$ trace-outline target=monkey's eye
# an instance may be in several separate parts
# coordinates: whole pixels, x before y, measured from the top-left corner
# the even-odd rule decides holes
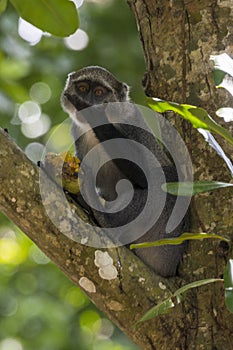
[[[100,97],[106,94],[107,93],[107,89],[101,86],[97,86],[94,90],[94,92],[95,96]]]
[[[88,92],[90,87],[88,83],[86,82],[79,82],[81,83],[77,83],[76,88],[80,93],[83,93]]]

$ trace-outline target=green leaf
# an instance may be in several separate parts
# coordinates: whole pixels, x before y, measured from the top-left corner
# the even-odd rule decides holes
[[[175,305],[172,300],[171,297],[158,304],[152,308],[140,319],[136,322],[135,327],[138,323],[143,322],[151,319],[161,314],[164,314],[170,311],[170,309],[174,307]]]
[[[222,82],[226,74],[226,73],[218,69],[217,68],[214,72],[214,82],[215,86],[219,86]]]
[[[167,192],[173,195],[188,196],[194,195],[200,193],[206,192],[222,188],[228,187],[232,187],[233,185],[233,184],[215,181],[197,181],[193,182],[174,182],[166,183],[162,185],[162,189],[166,192]]]
[[[173,111],[181,116],[185,119],[190,121],[195,128],[200,128],[214,132],[219,135],[226,139],[229,143],[233,145],[233,137],[230,132],[222,127],[213,120],[204,109],[191,105],[184,104],[180,104],[166,101],[155,98],[147,98],[148,104],[153,110],[162,113],[169,111]]]
[[[199,281],[192,282],[180,288],[173,294],[175,297],[179,296],[184,293],[191,289],[195,288],[211,283],[219,282],[223,282],[223,279],[222,279],[210,278],[212,279],[197,280]]]
[[[15,8],[20,16],[25,20],[44,31],[52,34],[56,36],[65,37],[73,33],[78,27],[78,17],[77,10],[73,2],[68,0],[38,0],[34,1],[30,0],[10,0],[12,4]]]
[[[214,234],[200,233],[184,233],[180,236],[175,238],[165,238],[152,242],[147,242],[135,244],[130,244],[130,249],[136,249],[152,247],[158,246],[169,245],[178,245],[182,243],[187,240],[191,240],[210,239],[218,239],[223,240],[228,242],[230,241],[226,238],[222,236]]]
[[[227,288],[233,288],[233,259],[230,259],[228,262],[224,272],[224,287]]]
[[[136,325],[141,322],[149,320],[161,314],[163,314],[169,312],[171,308],[172,308],[176,305],[174,304],[179,304],[183,299],[184,298],[183,294],[185,294],[188,290],[202,286],[211,283],[219,282],[223,282],[223,279],[217,279],[213,278],[211,279],[199,280],[186,285],[180,288],[168,298],[150,309],[144,316],[137,321]]]
[[[225,302],[228,309],[232,314],[233,312],[233,259],[230,259],[228,262],[224,272],[224,277],[225,295]]]
[[[0,0],[0,14],[2,14],[5,10],[7,6],[7,0]]]

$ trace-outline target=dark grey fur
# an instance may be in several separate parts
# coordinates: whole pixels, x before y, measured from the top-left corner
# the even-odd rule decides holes
[[[72,134],[75,140],[76,152],[81,161],[92,148],[103,141],[116,138],[131,139],[147,147],[157,157],[164,172],[167,182],[177,181],[177,174],[176,169],[158,144],[137,108],[133,103],[129,102],[129,87],[124,83],[119,81],[109,72],[102,67],[92,66],[70,74],[61,98],[62,106],[69,114],[73,122]],[[96,187],[100,196],[107,201],[112,201],[117,197],[116,186],[119,180],[127,179],[132,183],[134,190],[134,195],[133,199],[126,209],[121,211],[120,204],[118,214],[107,214],[97,210],[91,210],[101,227],[114,227],[126,224],[135,218],[141,212],[147,198],[147,183],[138,168],[128,161],[118,160],[112,160],[103,166],[97,179]],[[184,249],[184,245],[177,246],[167,246],[152,248],[139,249],[134,252],[157,273],[163,276],[174,276],[177,270],[177,266],[182,256]],[[187,215],[171,234],[165,234],[165,228],[177,198],[168,194],[163,211],[156,223],[144,236],[135,242],[153,241],[165,237],[177,237],[188,228],[188,217]],[[108,102],[127,102],[122,106],[123,110],[121,114],[125,116],[125,121],[135,121],[138,128],[124,124],[110,124],[90,130],[80,137],[87,124],[92,126],[94,120],[106,120],[111,123],[111,119],[114,115],[114,110],[106,112],[105,108]],[[100,99],[86,97],[77,93],[76,84],[81,81],[87,81],[93,87],[97,85],[105,87],[108,92]],[[155,187],[155,192],[159,202],[162,197],[161,185],[164,181],[160,172],[155,169],[152,174]],[[92,190],[84,177],[83,185],[87,198],[92,199]],[[103,146],[98,159],[93,160],[98,164],[103,153],[108,153],[111,159],[111,150],[106,150]],[[143,157],[141,161],[145,168],[150,170],[150,160]],[[97,105],[93,113],[85,113],[85,108],[92,106]],[[140,160],[140,149],[131,148],[132,155],[136,152]],[[151,207],[151,217],[156,214],[156,208]],[[92,168],[86,166],[86,174],[91,174]]]

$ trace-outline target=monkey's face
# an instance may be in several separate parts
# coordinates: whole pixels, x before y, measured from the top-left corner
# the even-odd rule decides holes
[[[128,98],[128,87],[126,84],[119,81],[109,72],[103,68],[94,66],[84,68],[77,72],[69,73],[65,88],[62,94],[61,101],[64,108],[67,112],[72,113],[94,105],[102,104],[110,102],[115,102],[126,101]]]
[[[99,82],[94,82],[90,80],[79,80],[72,83],[72,92],[64,92],[69,100],[76,108],[78,110],[89,107],[94,105],[101,104],[109,102],[115,102],[116,100],[113,91]]]

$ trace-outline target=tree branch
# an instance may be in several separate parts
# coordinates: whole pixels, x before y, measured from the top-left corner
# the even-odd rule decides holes
[[[95,254],[98,249],[77,243],[60,232],[58,228],[53,224],[48,216],[40,194],[40,187],[39,168],[31,162],[4,131],[0,129],[0,157],[1,161],[0,176],[1,193],[0,198],[0,209],[7,216],[33,241],[37,244],[40,248],[73,282],[84,290],[97,307],[106,313],[110,318],[114,322],[139,345],[144,349],[154,349],[153,344],[164,344],[168,349],[175,340],[174,334],[167,335],[167,327],[171,328],[174,323],[179,323],[177,314],[183,312],[178,306],[166,319],[166,324],[164,324],[164,317],[157,318],[156,322],[145,323],[140,324],[135,332],[133,325],[150,307],[169,295],[169,290],[174,291],[177,287],[177,279],[165,279],[157,276],[149,269],[131,252],[125,247],[106,249],[101,249],[112,257],[117,273],[116,277],[110,280],[102,278],[99,267],[95,263]],[[55,195],[56,199],[54,203],[54,215],[58,221],[66,221],[67,227],[72,227],[73,223],[70,218],[66,216],[66,205],[59,201],[60,192],[58,186],[46,176],[46,180],[49,190],[49,194]],[[80,235],[87,235],[85,222],[90,221],[86,214],[76,205],[70,203],[71,207],[84,220],[79,222],[78,229]]]

